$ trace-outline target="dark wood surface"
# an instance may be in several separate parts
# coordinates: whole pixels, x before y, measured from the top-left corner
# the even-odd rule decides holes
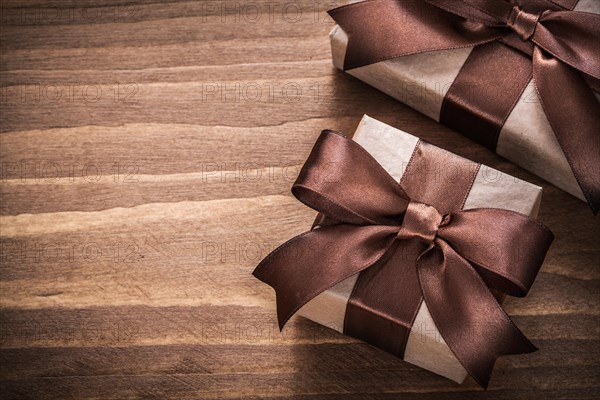
[[[2,167],[0,202],[2,261],[0,272],[0,397],[9,399],[149,398],[454,399],[598,399],[600,382],[600,226],[585,204],[364,84],[333,69],[327,34],[333,24],[324,11],[336,4],[320,0],[246,2],[230,1],[14,1],[2,1],[0,156]],[[541,350],[533,354],[500,358],[487,393],[469,379],[461,386],[298,317],[280,334],[276,326],[273,291],[250,276],[257,262],[278,244],[310,226],[314,213],[294,200],[288,191],[321,128],[352,132],[365,113],[462,155],[545,187],[540,220],[554,231],[557,238],[528,298],[506,300],[505,309]]]

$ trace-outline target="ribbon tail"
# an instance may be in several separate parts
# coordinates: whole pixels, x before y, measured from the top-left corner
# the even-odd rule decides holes
[[[255,277],[274,288],[276,293],[277,311],[279,326],[281,330],[292,315],[310,300],[331,287],[349,277],[371,266],[381,258],[392,244],[399,227],[387,226],[360,226],[348,224],[338,224],[312,230],[295,237],[283,244],[266,257],[256,268],[253,273]]]
[[[433,246],[419,257],[418,266],[418,273],[424,300],[438,329],[448,346],[466,370],[483,388],[487,388],[496,358],[503,355],[529,353],[538,350],[514,324],[504,311],[473,267],[459,255],[443,240],[436,239],[437,247]]]
[[[577,71],[553,57],[545,55],[542,50],[536,47],[533,56],[533,73],[535,85],[544,111],[577,181],[588,203],[595,215],[600,209],[600,104],[585,81]]]

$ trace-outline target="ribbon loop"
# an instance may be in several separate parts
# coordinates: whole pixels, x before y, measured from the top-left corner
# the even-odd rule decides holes
[[[490,209],[471,209],[453,213],[451,223],[443,225],[438,229],[438,237],[446,242],[464,258],[473,264],[488,286],[498,289],[512,296],[521,297],[525,296],[533,283],[552,239],[545,227],[526,218],[511,218],[508,214],[517,214],[506,210]],[[528,236],[525,240],[521,235],[526,229]],[[530,246],[535,242],[539,246]]]
[[[433,242],[443,218],[443,217],[435,207],[415,201],[411,201],[407,208],[402,225],[398,233],[397,238],[401,240],[412,239],[416,239],[427,244]]]
[[[517,34],[523,41],[527,41],[533,36],[540,17],[541,13],[530,13],[522,9],[517,5],[515,5],[510,12],[507,22],[507,26],[517,33]]]
[[[292,188],[292,193],[306,205],[337,221],[359,225],[379,224],[384,225],[399,225],[399,217],[405,212],[408,201],[408,197],[397,183],[373,157],[364,157],[369,154],[361,147],[350,144],[354,143],[335,131],[325,130],[318,139]],[[367,165],[357,165],[355,159],[366,159]],[[366,186],[372,186],[372,190],[367,194],[363,191]],[[346,181],[355,183],[352,185],[342,185]],[[340,151],[341,146],[346,151]]]

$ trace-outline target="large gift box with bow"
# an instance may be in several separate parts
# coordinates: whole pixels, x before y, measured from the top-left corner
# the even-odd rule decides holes
[[[291,190],[298,199],[320,213],[313,228],[283,244],[264,259],[254,271],[255,276],[275,289],[280,328],[295,313],[383,349],[409,362],[459,382],[469,374],[486,388],[496,358],[501,355],[527,353],[536,349],[515,326],[498,303],[499,293],[523,297],[532,285],[552,239],[552,234],[535,220],[541,197],[541,188],[453,154],[373,119],[365,115],[351,140],[331,131],[323,131]]]
[[[600,208],[600,27],[600,0],[368,0],[347,5],[328,11],[337,23],[330,35],[333,61],[335,66],[386,93],[435,120],[460,132],[524,168],[587,202],[596,214]]]

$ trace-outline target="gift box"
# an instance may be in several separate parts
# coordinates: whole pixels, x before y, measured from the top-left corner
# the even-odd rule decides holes
[[[542,188],[483,165],[479,171],[465,202],[464,209],[483,207],[492,207],[512,210],[535,218],[538,214],[542,193]],[[412,327],[405,349],[404,360],[408,362],[460,383],[464,381],[467,375],[466,371],[454,356],[439,333],[424,302],[418,312]],[[369,152],[385,169],[391,176],[400,181],[404,171],[419,140],[418,138],[365,115],[354,133],[353,139]],[[346,306],[358,275],[355,275],[317,296],[299,310],[297,314],[320,324],[343,333]],[[433,172],[443,179],[451,179],[442,175],[453,172],[440,166],[439,170]],[[457,165],[469,161],[456,155],[452,155]]]
[[[487,167],[480,165],[421,141],[416,137],[364,115],[351,141],[328,131],[323,132],[292,190],[301,201],[320,212],[312,229],[282,245],[262,261],[254,272],[255,276],[275,289],[280,327],[295,313],[345,334],[359,338],[396,355],[411,363],[461,383],[469,373],[485,388],[497,355],[529,352],[536,350],[510,321],[503,327],[495,327],[496,321],[508,318],[497,302],[506,293],[523,297],[532,283],[552,239],[551,233],[532,219],[537,215],[541,199],[542,188]],[[438,285],[428,286],[437,279],[427,273],[427,253],[441,250],[433,264],[444,258],[445,272],[451,275],[465,267],[468,275],[441,277]],[[477,233],[469,228],[451,240],[442,230],[458,231],[462,213],[493,213],[493,217],[474,218]],[[450,262],[455,257],[445,253],[451,246],[474,263],[475,269]],[[476,317],[464,316],[486,301],[491,307]],[[400,217],[379,219],[378,214],[396,214],[396,211],[384,211],[383,203],[394,209],[400,206]],[[370,249],[381,258],[373,262],[367,247],[384,245],[385,249]],[[507,332],[515,328],[512,338],[496,337],[497,332]],[[421,290],[424,301],[413,300]],[[520,221],[517,225],[505,222],[514,218]],[[400,221],[398,233],[391,226]],[[397,200],[389,193],[394,191],[400,194]],[[479,286],[471,295],[470,285]],[[447,292],[453,293],[446,297],[437,294]],[[510,350],[502,346],[512,342]],[[359,260],[368,259],[366,267]],[[461,316],[451,316],[456,310]]]
[[[590,32],[578,25],[580,14],[560,7],[593,15],[600,14],[600,2],[595,0],[564,0],[543,3],[557,11],[557,19],[576,14],[572,26],[596,40],[596,46],[589,42],[592,53],[588,54],[571,44],[583,40],[575,35],[560,37],[562,27],[556,28],[556,37],[551,36],[554,22],[537,0],[514,0],[508,6],[508,29],[495,28],[499,21],[489,21],[464,5],[467,1],[426,0],[419,2],[408,0],[376,0],[372,2],[383,15],[375,15],[373,9],[362,10],[346,6],[330,11],[333,18],[346,27],[354,38],[349,48],[349,36],[339,24],[330,33],[333,63],[338,68],[380,90],[435,120],[460,132],[493,150],[498,154],[590,204],[595,213],[600,206],[600,108],[598,101],[600,86],[600,48],[597,44],[600,39],[600,18],[588,21],[591,26]],[[595,65],[583,71],[572,69],[560,72],[565,76],[554,76],[541,66],[555,50],[544,48],[544,41],[563,44],[584,63],[594,60]],[[499,39],[487,42],[494,36],[462,38],[452,38],[467,20],[469,24],[497,30]],[[393,45],[382,47],[381,43],[402,43],[401,49],[395,49]],[[431,27],[446,19],[452,20],[441,27]],[[421,31],[413,37],[407,37],[407,31]],[[496,0],[488,2],[486,6],[509,1]],[[561,65],[573,64],[567,56]],[[475,29],[464,35],[476,36]],[[542,46],[542,50],[536,49],[533,43]],[[482,43],[476,46],[470,45],[478,40]],[[551,124],[547,115],[555,116]],[[529,14],[527,6],[534,7]],[[422,42],[413,45],[404,42]],[[450,43],[444,45],[447,36]]]

